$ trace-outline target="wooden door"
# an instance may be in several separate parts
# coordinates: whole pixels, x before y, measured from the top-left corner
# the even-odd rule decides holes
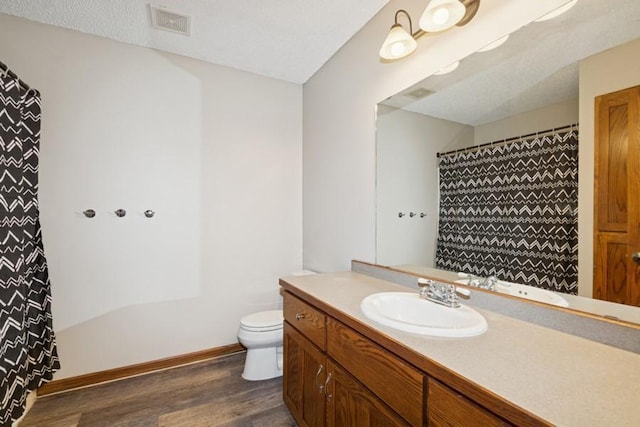
[[[324,426],[326,405],[325,401],[324,384],[326,380],[326,356],[318,348],[305,338],[286,321],[284,327],[284,355],[283,398],[288,408],[299,425],[306,427]]]
[[[327,427],[344,427],[351,426],[355,427],[396,426],[408,426],[410,425],[338,365],[329,359],[328,364],[328,378],[326,391],[327,399]]]
[[[595,210],[594,233],[594,298],[630,305],[640,306],[640,119],[639,111],[640,86],[596,97],[595,103],[595,183],[594,206]]]

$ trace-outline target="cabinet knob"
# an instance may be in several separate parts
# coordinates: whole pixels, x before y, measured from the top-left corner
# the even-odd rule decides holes
[[[305,314],[303,313],[297,313],[295,316],[296,320],[300,320],[305,318]]]
[[[631,259],[637,264],[640,264],[640,252],[636,252],[631,255]]]

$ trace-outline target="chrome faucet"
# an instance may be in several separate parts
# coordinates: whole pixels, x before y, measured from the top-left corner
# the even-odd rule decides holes
[[[458,276],[468,279],[467,284],[470,286],[488,290],[495,291],[499,281],[499,279],[494,275],[484,278],[470,274],[462,273],[458,273]],[[507,287],[510,285],[503,285]]]
[[[479,287],[483,288],[488,290],[495,291],[497,283],[498,283],[498,279],[495,275],[491,275],[483,280]]]
[[[439,304],[452,308],[456,308],[460,307],[460,303],[458,299],[458,293],[464,297],[469,298],[471,293],[466,289],[459,288],[452,284],[439,283],[429,279],[419,278],[417,282],[420,289],[420,297]]]

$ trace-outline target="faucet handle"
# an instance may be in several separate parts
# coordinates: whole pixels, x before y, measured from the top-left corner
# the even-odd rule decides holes
[[[469,299],[471,296],[471,291],[468,289],[455,286],[455,293],[466,299]]]
[[[418,278],[417,283],[417,284],[420,289],[420,296],[424,298],[427,294],[429,289],[434,283],[434,281],[430,279],[420,278]]]
[[[434,284],[434,281],[430,279],[420,278],[417,279],[418,286],[422,287],[426,286],[430,286]]]
[[[467,285],[472,286],[478,286],[479,284],[479,278],[477,277],[472,274],[461,272],[457,272],[457,276],[464,279],[467,279]]]

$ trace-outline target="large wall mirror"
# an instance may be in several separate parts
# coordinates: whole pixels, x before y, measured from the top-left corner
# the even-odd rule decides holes
[[[503,144],[542,134],[572,131],[578,133],[579,183],[577,240],[580,248],[577,286],[561,298],[570,308],[640,324],[640,308],[593,299],[593,272],[594,100],[596,96],[640,85],[640,0],[580,0],[566,13],[553,19],[531,23],[510,35],[504,44],[492,50],[475,53],[460,60],[459,66],[452,72],[428,77],[409,88],[380,102],[377,106],[376,142],[377,150],[376,263],[416,274],[438,276],[450,280],[458,279],[457,272],[436,267],[440,198],[438,153],[461,151],[487,143]]]

